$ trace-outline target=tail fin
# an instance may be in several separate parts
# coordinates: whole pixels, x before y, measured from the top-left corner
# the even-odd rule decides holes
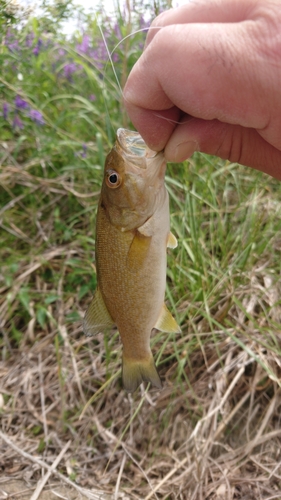
[[[151,353],[146,359],[139,361],[133,359],[127,358],[123,353],[123,358],[122,375],[123,385],[124,389],[128,392],[134,392],[139,386],[143,381],[148,382],[160,389],[162,388],[162,383],[156,368],[153,358]]]

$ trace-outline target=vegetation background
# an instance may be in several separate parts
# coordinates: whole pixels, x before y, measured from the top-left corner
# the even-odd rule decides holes
[[[16,498],[161,499],[281,499],[280,359],[281,350],[280,317],[281,184],[275,180],[258,172],[202,154],[195,154],[191,160],[180,165],[168,165],[166,180],[171,202],[171,227],[178,240],[178,248],[168,254],[167,302],[182,327],[181,335],[152,334],[152,349],[165,385],[162,391],[143,388],[132,395],[124,393],[120,380],[121,345],[118,332],[85,339],[81,326],[81,321],[96,285],[95,262],[95,218],[105,156],[113,144],[117,127],[131,127],[122,107],[121,89],[132,66],[141,53],[148,24],[163,9],[170,6],[163,1],[129,1],[117,3],[114,15],[108,17],[101,2],[92,14],[71,3],[44,1],[35,15],[17,4],[0,0],[0,346],[0,498]],[[66,35],[65,22],[76,12],[77,28]]]

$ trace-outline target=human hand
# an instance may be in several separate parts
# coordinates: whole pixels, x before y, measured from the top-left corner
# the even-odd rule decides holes
[[[148,34],[145,50],[130,73],[124,91],[124,102],[132,122],[150,148],[158,151],[164,149],[167,160],[176,162],[183,161],[195,151],[203,152],[259,169],[281,180],[281,10],[279,0],[199,0],[189,2],[183,6],[166,11],[155,19]]]

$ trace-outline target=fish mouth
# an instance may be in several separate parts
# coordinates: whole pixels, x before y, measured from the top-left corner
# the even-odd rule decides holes
[[[164,154],[152,150],[148,147],[138,132],[133,131],[122,128],[117,129],[117,142],[120,149],[121,147],[123,157],[125,156],[128,160],[134,163],[137,162],[139,167],[146,168],[146,165],[143,159],[154,159],[157,155],[161,156]],[[142,161],[138,161],[139,158]]]
[[[115,150],[121,155],[127,166],[127,175],[131,169],[131,174],[145,176],[151,184],[157,182],[157,178],[161,183],[164,178],[166,169],[166,163],[163,151],[157,152],[150,149],[138,132],[133,131],[122,128],[117,129],[117,139],[115,145]]]

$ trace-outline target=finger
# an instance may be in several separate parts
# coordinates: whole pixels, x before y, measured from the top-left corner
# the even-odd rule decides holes
[[[146,39],[146,45],[147,47],[156,34],[157,30],[169,25],[191,23],[231,23],[240,22],[251,17],[254,13],[257,7],[257,0],[246,0],[242,2],[239,0],[202,0],[200,1],[190,1],[183,5],[182,6],[165,11],[155,18],[152,23]]]
[[[179,122],[181,112],[177,107],[173,106],[169,109],[161,111],[154,112],[144,109],[140,109],[136,107],[130,106],[130,119],[146,143],[152,150],[157,151],[163,150],[172,132]]]
[[[194,151],[198,151],[217,156],[235,163],[239,163],[263,171],[276,178],[281,180],[281,151],[276,149],[262,138],[257,131],[250,129],[245,129],[238,125],[229,125],[222,123],[217,120],[207,121],[193,118],[178,125],[172,134],[165,148],[165,156],[167,161],[180,162],[192,155]]]

